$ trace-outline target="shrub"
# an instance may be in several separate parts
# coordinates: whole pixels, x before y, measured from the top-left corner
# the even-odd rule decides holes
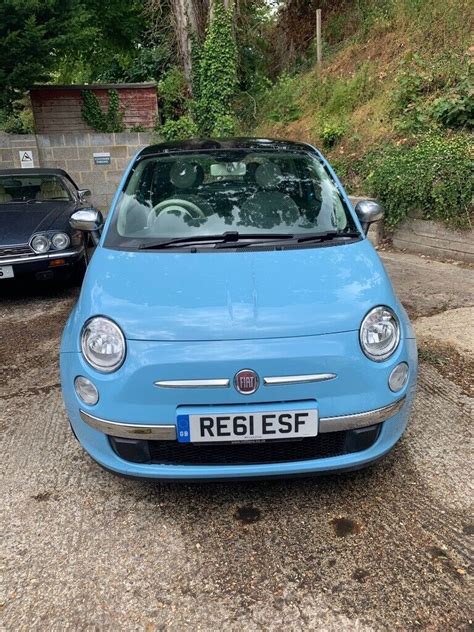
[[[12,110],[0,109],[0,129],[7,133],[14,134],[29,134],[34,133],[34,124],[33,115],[29,98],[23,98],[13,103]]]
[[[271,121],[287,124],[300,118],[302,112],[298,102],[297,93],[297,81],[287,74],[283,74],[274,85],[267,93],[267,116]]]
[[[440,97],[433,102],[431,110],[431,114],[434,119],[447,127],[455,128],[464,127],[471,130],[474,125],[474,93],[469,81],[466,77],[453,89],[445,95]]]
[[[169,119],[161,126],[157,127],[156,132],[159,137],[167,141],[175,141],[184,140],[198,136],[198,128],[196,124],[189,115],[184,115],[176,120]]]
[[[176,66],[168,70],[164,77],[158,84],[158,94],[160,99],[161,111],[165,120],[172,118],[178,118],[186,112],[187,104],[187,100],[189,96],[186,82],[184,74],[182,70]]]
[[[395,128],[401,132],[420,132],[443,127],[454,128],[472,128],[474,115],[474,96],[468,74],[468,69],[465,58],[455,55],[449,58],[444,53],[428,61],[415,54],[410,54],[401,62],[396,79],[397,86],[393,93],[393,113],[396,117]]]
[[[236,133],[237,125],[237,121],[235,117],[230,114],[222,115],[217,117],[215,121],[213,129],[210,135],[214,138],[223,138],[232,136]]]
[[[321,131],[320,129],[319,134],[324,148],[328,149],[334,147],[342,138],[346,132],[347,127],[344,123],[340,122],[327,122],[322,125]]]
[[[379,199],[385,207],[388,226],[394,226],[412,211],[421,212],[425,219],[441,220],[452,227],[459,228],[471,227],[473,163],[469,135],[461,134],[446,136],[428,134],[417,139],[416,144],[410,146],[398,145],[381,148],[367,157],[364,167],[368,172],[366,180],[370,193]]]

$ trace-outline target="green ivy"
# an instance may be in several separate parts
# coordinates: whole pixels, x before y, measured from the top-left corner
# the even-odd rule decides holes
[[[175,141],[184,140],[198,136],[198,129],[196,124],[189,115],[184,115],[177,120],[169,119],[162,125],[157,128],[156,131],[159,138],[168,141]]]
[[[394,226],[410,213],[421,214],[425,219],[440,220],[449,226],[456,228],[470,228],[472,224],[473,160],[470,138],[466,133],[447,136],[429,134],[418,138],[413,146],[399,145],[380,148],[366,159],[362,168],[367,172],[366,183],[369,192],[380,200],[385,208],[387,225]]]
[[[108,108],[107,113],[103,111],[100,103],[95,93],[90,90],[84,90],[82,93],[83,102],[81,112],[83,120],[93,129],[98,132],[112,133],[113,132],[120,132],[124,130],[123,119],[123,114],[120,110],[119,96],[116,90],[108,90]]]
[[[205,136],[217,137],[234,133],[235,123],[230,121],[234,118],[233,103],[237,87],[238,60],[237,49],[233,29],[233,9],[225,9],[222,0],[217,0],[214,4],[213,15],[209,25],[205,40],[201,48],[196,52],[195,59],[199,65],[194,74],[193,92],[195,97],[193,109],[200,133]]]

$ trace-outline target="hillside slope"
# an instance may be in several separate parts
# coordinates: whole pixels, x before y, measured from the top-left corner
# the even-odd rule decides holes
[[[334,32],[334,21],[338,20],[339,29],[344,33],[344,21],[360,20],[353,35],[332,46],[325,45],[325,56],[321,70],[314,66],[282,75],[262,100],[261,117],[256,130],[258,134],[309,141],[322,148],[332,161],[347,187],[354,193],[373,193],[382,197],[390,172],[400,175],[413,164],[425,164],[425,171],[446,156],[456,159],[447,172],[430,174],[437,181],[451,181],[453,173],[466,170],[468,182],[471,167],[467,133],[473,123],[473,92],[468,78],[473,52],[469,41],[473,19],[472,5],[466,0],[450,0],[431,2],[424,0],[390,0],[379,2],[368,0],[353,4],[352,9],[345,3],[342,13],[332,12],[322,31]],[[456,191],[443,196],[435,206],[432,190],[429,196],[425,184],[419,206],[425,215],[437,215],[454,225],[467,228],[471,222],[470,196]],[[381,164],[381,151],[396,157],[390,168]],[[394,225],[405,213],[392,213],[389,218]],[[454,213],[446,207],[460,204],[463,208]],[[360,3],[373,10],[358,14]],[[411,152],[415,152],[407,164],[401,164]],[[388,173],[380,175],[380,167]]]

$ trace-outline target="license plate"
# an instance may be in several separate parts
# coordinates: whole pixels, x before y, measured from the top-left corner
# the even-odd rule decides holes
[[[0,280],[3,279],[13,278],[14,276],[13,267],[11,266],[0,266]]]
[[[318,416],[317,409],[310,409],[306,410],[287,410],[279,412],[272,411],[248,413],[191,414],[187,415],[177,414],[177,436],[179,442],[188,443],[198,443],[260,441],[284,440],[316,436],[318,431]]]

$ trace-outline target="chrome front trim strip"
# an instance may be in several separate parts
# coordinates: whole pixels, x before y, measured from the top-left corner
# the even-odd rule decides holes
[[[13,257],[5,258],[0,258],[0,265],[8,265],[39,261],[51,259],[62,258],[66,258],[81,254],[83,251],[83,247],[82,249],[71,251],[56,251],[52,253],[40,254],[33,254],[26,256]]]
[[[302,383],[311,383],[332,380],[336,378],[336,374],[330,373],[321,373],[319,374],[314,374],[294,375],[282,376],[264,377],[263,381],[265,386],[280,385],[288,385]]]
[[[348,430],[365,427],[372,425],[381,423],[387,420],[399,412],[405,402],[406,396],[387,406],[369,411],[355,414],[341,416],[320,418],[319,423],[319,432],[322,433]]]
[[[223,379],[202,379],[180,380],[162,380],[154,382],[155,386],[163,388],[228,388],[230,385],[230,380],[222,378]]]
[[[152,440],[176,440],[176,425],[153,425],[131,424],[106,420],[98,418],[80,410],[80,415],[83,421],[91,427],[108,435],[124,438]],[[324,417],[319,419],[319,433],[342,431],[365,427],[384,422],[399,412],[405,402],[406,396],[399,400],[387,406],[369,411],[355,414],[333,417]]]
[[[117,437],[134,439],[157,440],[176,440],[176,425],[155,425],[129,424],[101,419],[80,410],[80,415],[83,421],[91,427],[104,433],[105,434]]]
[[[202,379],[180,380],[161,380],[154,382],[154,385],[161,388],[228,388],[230,385],[230,380],[225,378],[219,378],[217,379]],[[322,373],[320,374],[310,374],[298,375],[278,376],[264,377],[263,382],[265,386],[282,385],[287,385],[303,383],[311,383],[331,380],[337,378],[336,374],[330,373]]]

